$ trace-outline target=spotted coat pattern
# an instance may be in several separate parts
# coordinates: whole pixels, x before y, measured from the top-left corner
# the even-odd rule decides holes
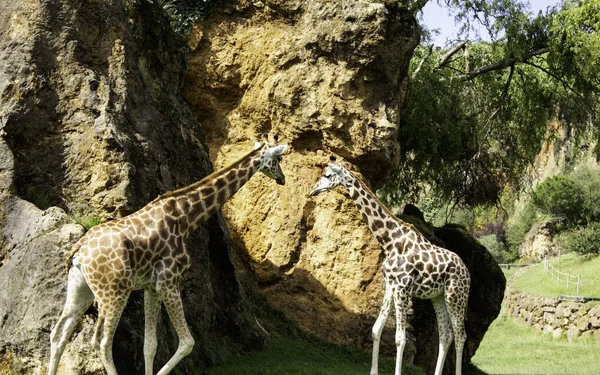
[[[271,147],[266,143],[223,170],[216,172],[189,186],[160,196],[138,211],[128,216],[93,227],[79,240],[71,251],[67,260],[68,273],[67,298],[63,311],[51,334],[51,356],[47,374],[55,375],[67,341],[80,317],[95,299],[98,305],[98,318],[92,343],[100,352],[100,356],[108,375],[117,375],[112,356],[112,340],[119,320],[130,294],[134,290],[144,289],[145,325],[144,358],[146,375],[153,374],[153,361],[157,349],[156,330],[161,301],[163,302],[179,338],[179,347],[173,356],[158,373],[162,375],[170,372],[180,360],[190,353],[194,343],[185,318],[178,284],[183,273],[190,265],[190,258],[184,240],[204,221],[215,212],[257,172],[261,171],[281,184],[286,182],[279,165],[281,155],[287,145]]]
[[[396,336],[397,354],[395,375],[401,375],[401,360],[406,340],[407,313],[411,297],[432,300],[437,319],[440,342],[435,374],[441,375],[446,354],[454,336],[456,351],[456,375],[461,374],[463,349],[466,338],[464,323],[470,284],[470,276],[466,265],[455,253],[431,243],[411,225],[400,220],[383,205],[364,183],[342,166],[330,164],[325,173],[312,190],[311,195],[316,195],[340,185],[345,187],[365,221],[385,252],[385,258],[382,266],[386,285],[383,303],[380,314],[373,328],[373,353],[371,375],[378,374],[378,354],[380,337],[393,301],[396,314]]]

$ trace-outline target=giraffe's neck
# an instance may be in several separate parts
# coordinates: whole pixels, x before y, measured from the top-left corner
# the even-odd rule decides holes
[[[403,253],[414,248],[414,244],[428,241],[421,234],[417,232],[413,226],[404,222],[395,216],[360,179],[346,171],[347,175],[344,184],[362,216],[367,223],[370,229],[387,254],[393,251]]]
[[[152,203],[156,205],[163,205],[162,209],[169,218],[179,226],[178,232],[187,237],[191,233],[203,222],[213,214],[255,174],[263,160],[264,154],[261,149],[257,149],[222,170],[213,173],[200,181],[181,189],[162,195]]]

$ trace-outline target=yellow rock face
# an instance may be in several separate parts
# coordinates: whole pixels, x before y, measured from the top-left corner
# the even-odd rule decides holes
[[[245,262],[252,270],[263,293],[272,303],[304,328],[330,340],[358,345],[370,342],[370,328],[381,304],[383,282],[380,272],[380,248],[344,190],[335,191],[309,198],[308,191],[321,175],[331,153],[338,155],[375,185],[384,179],[398,160],[398,121],[407,81],[406,74],[409,60],[417,41],[414,18],[404,11],[371,1],[342,1],[330,2],[287,0],[248,3],[243,1],[221,10],[195,30],[190,41],[193,51],[183,93],[203,125],[215,169],[226,166],[247,152],[262,133],[278,133],[281,142],[291,146],[281,165],[287,177],[286,186],[278,186],[261,175],[256,176],[225,205],[223,211],[235,245]]]

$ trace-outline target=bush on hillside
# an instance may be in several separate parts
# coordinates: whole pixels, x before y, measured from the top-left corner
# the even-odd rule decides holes
[[[222,2],[222,0],[159,0],[159,3],[169,16],[171,20],[171,25],[175,31],[185,35],[189,33],[194,23],[204,20],[218,3]]]
[[[558,238],[560,245],[568,251],[573,251],[582,255],[600,255],[600,222],[594,222],[585,227],[582,227],[561,233]]]
[[[487,222],[480,226],[481,227],[474,232],[474,237],[480,238],[484,236],[493,235],[495,236],[495,241],[501,243],[507,243],[506,222],[502,221],[496,221],[494,222]]]
[[[540,212],[551,215],[560,222],[565,224],[570,228],[582,222],[585,199],[585,195],[583,189],[573,179],[563,176],[553,176],[545,180],[538,185],[532,193],[532,203]]]
[[[516,259],[516,254],[510,252],[506,245],[502,242],[497,241],[497,236],[494,234],[489,234],[478,238],[478,240],[490,253],[498,263],[510,263]]]
[[[515,213],[513,217],[509,218],[507,232],[506,230],[507,238],[507,242],[511,253],[518,254],[518,250],[527,233],[531,228],[536,217],[536,210],[534,206],[531,202],[528,202],[523,209]]]
[[[596,221],[600,221],[600,171],[585,168],[583,169],[579,169],[570,173],[569,177],[579,185],[583,192],[584,197],[584,201],[581,215],[585,221],[588,223]]]

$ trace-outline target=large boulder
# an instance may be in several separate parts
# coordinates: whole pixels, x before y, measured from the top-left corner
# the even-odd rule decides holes
[[[277,133],[291,144],[294,150],[310,157],[318,150],[332,151],[357,165],[370,181],[380,184],[399,161],[398,122],[408,83],[407,71],[412,53],[418,42],[418,27],[412,13],[395,5],[386,5],[383,1],[343,0],[332,2],[293,0],[269,0],[256,2],[240,1],[227,2],[218,8],[210,19],[197,26],[190,39],[193,50],[183,93],[200,119],[206,126],[206,140],[218,163],[234,158],[240,143],[266,132]]]
[[[522,244],[519,247],[519,257],[525,259],[531,259],[542,260],[546,257],[556,255],[557,251],[554,241],[557,232],[554,223],[550,221],[546,221],[541,223],[535,223],[532,227],[526,234]]]
[[[488,328],[495,318],[499,315],[506,285],[505,276],[491,254],[468,232],[462,226],[448,224],[439,228],[433,228],[433,232],[437,240],[441,241],[441,245],[459,255],[469,269],[471,282],[466,321],[467,341],[465,345],[464,359],[468,362],[472,358],[479,346]],[[428,374],[435,371],[435,363],[431,359],[437,357],[437,328],[435,320],[435,314],[431,305],[428,301],[415,300],[414,309],[415,313],[412,325],[415,331],[417,351],[414,363],[423,367]],[[455,365],[455,354],[453,346],[445,365],[444,374],[453,374]]]
[[[136,211],[163,192],[192,183],[213,171],[203,139],[201,127],[179,93],[188,66],[189,48],[184,40],[173,33],[160,7],[149,0],[136,2],[60,0],[52,1],[4,1],[0,6],[0,295],[0,373],[43,373],[49,355],[49,334],[65,303],[66,281],[63,256],[84,231],[73,219],[85,215],[104,221]],[[256,345],[258,328],[244,309],[243,295],[229,254],[230,240],[222,215],[218,214],[200,227],[188,243],[193,263],[182,284],[185,312],[196,340],[195,351],[177,367],[184,373],[207,366],[223,354],[247,345]],[[117,331],[114,348],[115,359],[120,373],[141,373],[143,369],[143,298],[136,292],[131,298]],[[61,374],[103,374],[104,370],[89,343],[97,314],[92,307],[79,324],[61,363]],[[159,328],[159,351],[155,365],[157,369],[173,354],[177,346],[177,338],[164,311]]]

